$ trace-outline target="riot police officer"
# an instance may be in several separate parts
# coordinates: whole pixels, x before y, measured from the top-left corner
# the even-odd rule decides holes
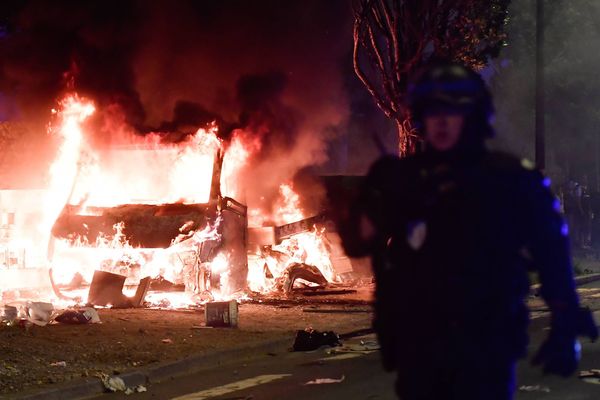
[[[495,133],[490,123],[494,110],[489,90],[478,74],[464,66],[448,63],[428,67],[411,87],[409,95],[413,121],[425,144],[425,151],[402,159],[394,156],[383,157],[372,166],[348,218],[339,224],[345,249],[350,256],[371,255],[376,279],[375,328],[381,345],[384,368],[397,371],[397,393],[402,399],[511,400],[515,387],[514,371],[516,360],[526,354],[528,311],[524,300],[529,292],[528,270],[536,269],[542,284],[541,293],[552,312],[550,335],[534,359],[546,372],[567,376],[575,371],[579,357],[578,335],[585,334],[595,339],[597,331],[589,310],[580,308],[574,284],[566,224],[559,213],[559,204],[549,189],[550,183],[529,162],[486,149],[485,141]]]

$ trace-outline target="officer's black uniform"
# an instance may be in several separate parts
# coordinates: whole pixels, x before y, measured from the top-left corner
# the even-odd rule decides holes
[[[554,312],[553,332],[539,358],[549,371],[568,375],[576,365],[575,336],[583,331],[583,325],[577,325],[581,315],[587,316],[587,329],[595,333],[589,314],[581,313],[573,280],[566,224],[558,213],[559,204],[549,190],[549,182],[527,162],[508,155],[488,151],[483,144],[484,135],[476,131],[490,129],[486,122],[492,107],[485,86],[476,74],[461,67],[447,65],[433,67],[417,85],[417,94],[412,106],[417,122],[423,107],[464,107],[467,123],[459,144],[454,150],[441,153],[430,150],[403,159],[393,156],[383,157],[372,166],[349,219],[339,227],[349,256],[371,255],[377,284],[374,325],[381,343],[384,368],[398,371],[397,393],[406,400],[421,399],[511,399],[514,388],[514,363],[526,352],[528,313],[523,300],[529,291],[528,269],[537,269],[542,283],[542,295]],[[366,239],[360,236],[360,219],[367,217],[376,229],[375,238]]]

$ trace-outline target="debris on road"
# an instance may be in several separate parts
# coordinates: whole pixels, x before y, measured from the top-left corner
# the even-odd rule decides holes
[[[345,353],[356,353],[369,354],[380,349],[380,346],[378,342],[374,340],[370,341],[365,341],[361,340],[359,343],[355,343],[345,344],[340,347],[329,349],[327,351],[328,354]]]
[[[105,374],[101,374],[100,378],[103,384],[107,391],[114,392],[120,391],[124,392],[128,389],[122,378],[115,376],[109,376]]]
[[[213,327],[214,326],[198,325],[194,325],[190,328],[193,330],[204,329],[212,329]]]
[[[59,362],[54,362],[50,364],[50,366],[59,367],[66,367],[67,365],[68,364],[64,361],[57,361]]]
[[[206,326],[211,327],[238,327],[238,304],[236,300],[232,300],[225,302],[210,302],[205,304],[205,316]]]
[[[366,309],[344,308],[340,308],[336,309],[330,308],[318,308],[314,307],[316,308],[306,308],[302,310],[303,312],[308,313],[322,313],[326,314],[341,313],[369,313],[373,311],[370,309]]]
[[[18,316],[18,311],[17,307],[9,305],[4,305],[0,310],[0,322],[7,324],[11,324],[14,323]]]
[[[147,392],[147,388],[143,385],[138,385],[138,386],[131,388],[133,387],[129,387],[125,390],[125,394],[128,395],[135,393],[140,393]]]
[[[340,383],[345,380],[345,376],[343,374],[340,379],[327,378],[319,378],[305,383],[305,385],[310,385],[331,384]]]
[[[109,392],[123,392],[128,395],[135,393],[139,393],[146,392],[147,388],[143,385],[139,385],[134,387],[127,387],[123,379],[117,376],[110,376],[106,374],[103,374],[99,376],[105,388]]]
[[[58,315],[54,320],[60,323],[77,325],[92,323],[101,323],[100,318],[97,312],[94,308],[89,307],[77,310],[67,310]]]
[[[27,302],[25,309],[25,313],[29,322],[39,326],[44,326],[48,324],[51,320],[54,312],[54,308],[53,304],[44,302]]]
[[[353,294],[357,293],[357,290],[351,289],[344,289],[318,290],[313,289],[309,290],[303,291],[300,293],[304,296],[317,296],[338,295]]]
[[[583,381],[587,383],[598,384],[600,384],[600,369],[589,369],[591,370],[580,371],[579,376],[579,378]]]
[[[551,391],[549,387],[540,385],[523,385],[519,387],[519,391],[526,392],[537,392],[550,393]]]
[[[61,384],[103,373],[113,376],[117,370],[122,374],[140,368],[153,368],[163,362],[168,363],[177,361],[194,354],[260,345],[267,340],[288,341],[287,347],[291,347],[296,330],[309,326],[320,331],[348,332],[370,326],[371,316],[365,313],[333,314],[312,314],[302,313],[303,305],[290,305],[287,309],[269,305],[240,304],[240,313],[245,313],[238,328],[198,328],[204,326],[204,311],[165,311],[140,308],[127,309],[97,308],[102,324],[73,325],[54,323],[41,328],[25,320],[18,326],[10,327],[0,324],[0,397],[14,395],[16,387],[19,392],[50,385]],[[23,312],[20,318],[25,318],[24,309],[27,301],[10,300],[10,305]],[[282,356],[278,348],[269,348],[259,353],[272,352],[271,357]],[[50,363],[66,360],[67,367],[51,367]],[[65,358],[65,347],[68,343],[70,354],[83,355]],[[300,385],[307,381],[322,376],[317,374],[300,381]],[[162,339],[170,338],[173,342],[169,344],[163,344]],[[29,335],[25,329],[26,324],[31,324]],[[20,346],[14,346],[17,337]]]
[[[164,338],[166,339],[162,339],[162,343],[167,344],[172,344],[173,342],[173,340],[169,338]]]
[[[314,330],[311,327],[304,330],[298,330],[295,339],[293,346],[293,351],[312,351],[324,346],[340,346],[341,344],[339,337],[335,332],[331,331],[322,332]]]

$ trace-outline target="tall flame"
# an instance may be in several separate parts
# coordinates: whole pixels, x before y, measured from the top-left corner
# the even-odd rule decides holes
[[[52,110],[57,118],[58,124],[50,126],[49,131],[58,136],[62,141],[55,160],[49,168],[49,183],[44,204],[45,206],[42,224],[40,228],[45,232],[49,232],[52,225],[71,196],[78,171],[82,144],[84,140],[83,124],[95,111],[95,106],[90,100],[80,97],[76,94],[70,94],[60,101],[58,110]]]

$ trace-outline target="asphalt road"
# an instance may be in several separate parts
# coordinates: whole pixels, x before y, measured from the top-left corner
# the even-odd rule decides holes
[[[292,353],[286,352],[271,356],[266,355],[247,364],[234,363],[147,386],[147,392],[129,395],[113,394],[98,397],[99,400],[124,399],[161,399],[198,400],[206,399],[241,400],[283,399],[287,400],[318,399],[395,399],[393,388],[394,376],[381,370],[378,351],[367,353],[328,354],[323,350],[306,353]],[[539,369],[531,367],[526,359],[518,365],[518,386],[522,389],[514,396],[518,400],[600,400],[600,384],[587,383],[575,377],[567,379],[543,375]],[[548,313],[537,312],[532,314],[530,355],[535,353],[547,333]],[[600,343],[583,342],[583,357],[580,364],[580,370],[600,369]],[[306,384],[320,378],[327,378],[342,381],[333,383]],[[349,343],[357,343],[361,340],[373,340],[373,336],[352,339]],[[600,281],[589,286],[600,287]],[[600,310],[595,315],[600,322]]]
[[[235,364],[198,373],[149,386],[147,392],[134,394],[128,396],[121,394],[110,394],[98,398],[115,399],[171,399],[179,397],[184,400],[219,399],[223,400],[244,399],[284,399],[289,400],[312,399],[374,399],[381,400],[394,399],[393,387],[394,375],[385,373],[380,367],[378,351],[372,351],[367,354],[357,353],[328,354],[323,350],[305,353],[284,353],[273,356],[266,356],[246,365]],[[338,383],[306,384],[322,377],[342,381]],[[373,340],[375,337],[364,337],[363,340]],[[350,342],[356,343],[362,338],[356,338]],[[245,389],[235,390],[241,387]]]
[[[237,400],[285,399],[290,400],[313,399],[376,399],[380,400],[395,399],[393,388],[394,375],[381,371],[378,351],[367,353],[329,354],[322,350],[308,353],[284,353],[259,359],[247,364],[233,364],[147,386],[147,392],[129,395],[113,394],[98,397],[98,399],[159,399],[200,400],[204,399]],[[519,364],[518,375],[519,387],[528,386],[531,391],[519,390],[516,396],[516,400],[600,400],[600,385],[586,383],[576,378],[565,379],[543,375],[539,370],[531,367],[526,360]],[[600,368],[600,344],[584,344],[584,357],[581,364],[582,369]],[[544,334],[545,318],[534,321],[532,349],[537,348]],[[306,384],[320,378],[326,378],[343,381],[338,383]]]

